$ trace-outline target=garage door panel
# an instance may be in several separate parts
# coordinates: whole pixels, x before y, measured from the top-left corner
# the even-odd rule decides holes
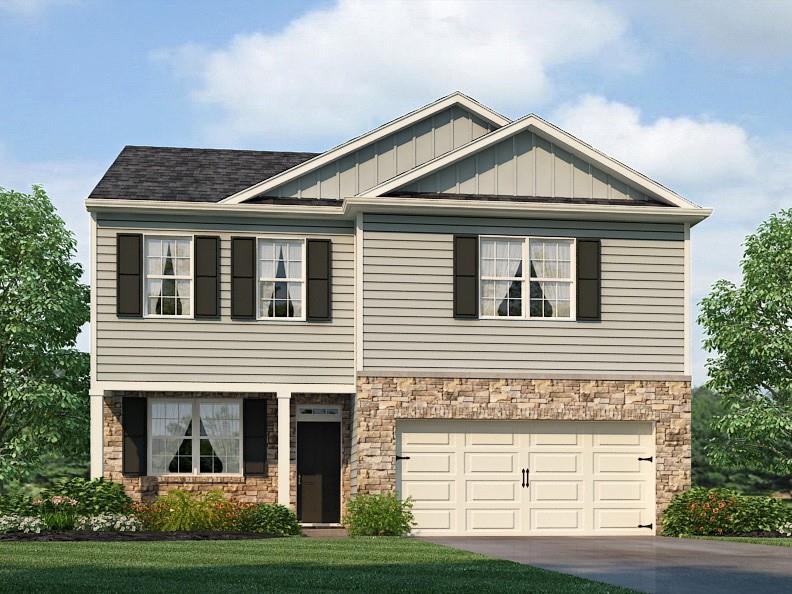
[[[488,453],[474,452],[465,454],[465,473],[515,474],[517,466],[517,453]]]
[[[643,510],[639,509],[594,509],[594,525],[595,529],[619,529],[623,530],[632,529],[637,529],[642,522]]]
[[[583,509],[533,509],[531,515],[531,524],[533,529],[537,531],[562,530],[568,530],[573,531],[582,530],[583,526],[582,520],[583,514]]]
[[[514,531],[518,529],[518,521],[519,509],[492,509],[488,510],[476,509],[469,509],[466,514],[467,526],[469,530],[478,531]]]
[[[453,472],[454,468],[454,456],[450,453],[431,453],[415,452],[410,454],[409,459],[403,460],[403,469],[410,473],[446,473]]]
[[[558,433],[546,432],[548,433],[535,433],[531,434],[531,444],[533,447],[552,446],[579,446],[581,436],[576,433],[569,432],[565,433],[560,432]]]
[[[506,501],[511,502],[517,500],[517,483],[504,481],[466,481],[466,495],[467,501],[473,503],[499,501]]]
[[[452,521],[454,514],[454,510],[450,509],[444,509],[428,510],[414,510],[413,515],[418,527],[424,530],[443,530],[445,531],[454,529]]]
[[[623,474],[628,473],[639,474],[642,469],[638,453],[616,453],[594,452],[594,469],[595,473],[618,473]]]
[[[554,481],[550,482],[536,481],[532,481],[530,487],[531,496],[532,501],[540,502],[557,501],[573,501],[577,502],[582,500],[582,484],[579,482],[566,482]]]
[[[402,491],[405,497],[410,497],[416,502],[434,501],[451,502],[453,490],[453,481],[404,481],[402,484]]]
[[[646,482],[642,481],[616,481],[594,480],[594,499],[595,503],[617,501],[621,502],[628,501],[633,501],[642,502],[646,494]]]
[[[500,433],[469,433],[465,435],[467,446],[511,446],[515,445],[515,435],[510,432],[502,432]]]
[[[581,455],[577,453],[533,453],[530,457],[531,463],[530,465],[531,473],[535,475],[541,473],[577,473],[581,468]]]
[[[421,432],[411,431],[402,433],[402,445],[406,448],[413,446],[438,445],[451,445],[451,435],[447,432]]]

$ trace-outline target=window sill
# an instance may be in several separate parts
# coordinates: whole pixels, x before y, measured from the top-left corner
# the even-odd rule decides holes
[[[168,475],[148,475],[158,479],[160,484],[230,484],[240,484],[245,482],[245,476],[237,474],[230,475],[200,475],[186,474],[182,475],[174,474]]]

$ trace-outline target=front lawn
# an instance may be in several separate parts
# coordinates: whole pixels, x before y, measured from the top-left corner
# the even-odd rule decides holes
[[[708,536],[691,536],[688,538],[722,541],[738,542],[752,544],[759,544],[775,546],[792,547],[792,538],[786,537],[730,537]]]
[[[413,539],[399,538],[367,538],[325,540],[296,537],[256,541],[128,542],[0,542],[0,592],[86,591],[143,592],[201,591],[206,592],[341,592],[345,591],[386,592],[498,592],[582,592],[587,593],[630,592],[624,589],[506,561],[498,560]]]

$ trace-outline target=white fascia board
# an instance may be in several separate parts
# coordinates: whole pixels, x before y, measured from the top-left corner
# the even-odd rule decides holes
[[[509,124],[510,120],[460,92],[456,92],[422,107],[329,150],[303,163],[236,193],[222,200],[221,203],[230,204],[237,204],[282,185],[298,177],[304,175],[376,141],[454,105],[461,106],[489,122],[499,127]]]
[[[445,198],[441,199],[411,197],[407,198],[401,197],[389,198],[360,196],[345,199],[345,212],[352,214],[363,212],[367,214],[403,214],[487,217],[517,217],[551,219],[647,222],[689,223],[691,227],[709,217],[712,212],[709,208],[695,207],[639,206],[537,202],[512,202]]]
[[[356,390],[355,384],[322,384],[244,383],[183,382],[179,381],[166,382],[152,381],[103,381],[98,383],[98,387],[105,391],[144,392],[205,392],[262,393],[299,393],[322,394],[354,394]]]
[[[376,197],[397,190],[442,168],[450,165],[525,130],[530,130],[551,141],[556,143],[577,156],[594,163],[616,178],[642,189],[652,196],[659,198],[674,206],[685,208],[699,208],[699,206],[689,201],[662,185],[592,147],[586,143],[535,115],[530,114],[460,147],[393,178],[360,194],[361,196]]]
[[[537,202],[512,202],[446,198],[440,199],[412,197],[384,197],[356,196],[339,201],[338,206],[279,205],[275,204],[260,205],[252,204],[233,205],[229,204],[97,199],[85,201],[91,212],[136,212],[140,213],[203,214],[209,213],[245,217],[260,215],[275,218],[332,219],[349,220],[362,213],[371,213],[480,216],[485,217],[511,216],[591,220],[609,220],[657,222],[688,222],[692,226],[707,218],[712,213],[711,209],[699,207],[639,206]]]

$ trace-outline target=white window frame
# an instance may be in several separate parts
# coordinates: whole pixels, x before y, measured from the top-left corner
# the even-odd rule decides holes
[[[483,312],[482,305],[483,301],[481,287],[481,280],[510,280],[510,278],[486,277],[481,274],[481,241],[485,239],[509,239],[522,241],[523,277],[515,277],[511,280],[520,280],[523,282],[522,301],[522,316],[499,316],[495,315],[489,316],[480,315],[479,319],[508,321],[513,320],[525,320],[555,322],[576,321],[576,279],[577,275],[576,246],[577,238],[573,237],[553,236],[538,236],[480,235],[478,249],[478,302],[479,312]],[[570,315],[566,317],[547,317],[530,315],[530,242],[532,240],[553,240],[570,241],[570,279],[559,278],[555,279],[549,278],[533,279],[551,282],[568,282],[570,286]]]
[[[195,241],[194,234],[188,233],[177,233],[170,232],[166,233],[157,233],[143,234],[143,302],[143,317],[154,319],[194,319],[195,303]],[[169,277],[165,277],[162,275],[157,275],[151,280],[160,280],[163,278],[172,278],[175,280],[190,280],[190,315],[170,315],[150,313],[148,309],[148,284],[149,280],[147,243],[147,239],[190,239],[190,275],[188,279],[184,275]]]
[[[195,476],[208,477],[239,477],[244,475],[244,410],[242,399],[216,399],[198,398],[194,399],[176,398],[147,398],[147,476],[179,477]],[[153,473],[152,468],[152,410],[154,403],[182,403],[186,401],[190,402],[192,407],[193,433],[191,437],[192,441],[192,473]],[[200,420],[200,407],[201,403],[213,403],[226,404],[233,403],[239,405],[240,429],[239,445],[240,459],[240,473],[200,473],[200,422],[196,424],[195,420]]]
[[[256,321],[273,322],[305,322],[307,319],[307,304],[306,300],[307,294],[307,237],[263,235],[256,237],[256,243],[255,247],[256,253]],[[300,241],[302,246],[301,271],[301,275],[300,279],[292,279],[288,277],[285,279],[276,279],[274,278],[262,279],[260,273],[260,267],[259,246],[262,241]],[[261,315],[261,286],[262,282],[290,282],[301,282],[301,316],[297,317],[266,317]]]

